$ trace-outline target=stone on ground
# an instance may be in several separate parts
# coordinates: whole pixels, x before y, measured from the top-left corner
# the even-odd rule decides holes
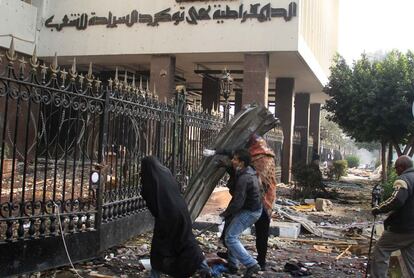
[[[318,198],[317,197],[315,204],[316,210],[319,211],[328,211],[332,209],[333,207],[333,205],[331,201],[326,199]]]

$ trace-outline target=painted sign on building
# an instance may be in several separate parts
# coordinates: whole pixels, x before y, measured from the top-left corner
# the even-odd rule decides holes
[[[251,4],[246,8],[244,4],[240,4],[237,9],[233,9],[227,5],[225,7],[220,4],[208,5],[199,8],[192,6],[188,8],[182,7],[175,11],[170,8],[164,9],[154,14],[142,13],[135,9],[125,15],[117,15],[110,11],[105,15],[100,15],[95,12],[86,13],[77,13],[65,14],[61,20],[55,21],[55,15],[48,17],[45,22],[45,26],[50,29],[60,31],[64,28],[73,27],[79,30],[84,30],[93,26],[102,25],[108,28],[115,28],[122,25],[132,27],[136,24],[142,24],[155,27],[162,23],[172,23],[177,26],[182,22],[192,25],[196,25],[201,21],[213,20],[220,24],[227,20],[237,20],[241,23],[251,20],[256,20],[260,22],[270,21],[274,18],[282,18],[286,21],[290,21],[293,17],[297,16],[297,3],[291,2],[287,8],[273,7],[271,3],[264,5],[260,3]]]

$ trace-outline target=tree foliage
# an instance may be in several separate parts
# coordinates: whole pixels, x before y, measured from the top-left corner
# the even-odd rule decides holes
[[[334,64],[331,68],[331,74],[328,85],[323,89],[331,98],[325,106],[326,111],[331,112],[329,118],[340,126],[344,132],[359,142],[373,142],[392,143],[399,154],[406,153],[414,142],[413,121],[411,106],[414,99],[414,56],[412,52],[403,53],[396,51],[392,51],[381,60],[369,60],[365,54],[350,67],[339,54],[334,60]],[[408,145],[406,149],[402,151],[400,145]]]
[[[381,144],[379,142],[375,141],[371,142],[357,142],[356,141],[355,146],[360,149],[365,149],[371,152],[374,151],[379,151],[381,148]]]
[[[320,129],[321,127],[321,139],[328,141],[330,143],[337,145],[342,145],[345,143],[346,139],[345,140],[345,135],[342,130],[338,125],[338,124],[330,120],[329,121],[330,116],[330,112],[329,114],[325,109],[322,109],[321,112]]]
[[[334,175],[337,181],[338,180],[341,179],[339,178],[346,175],[346,171],[348,167],[348,165],[347,160],[337,160],[333,162],[333,169]]]
[[[358,157],[354,155],[350,155],[345,158],[347,162],[349,168],[355,168],[359,166],[359,162],[360,162]]]
[[[328,118],[332,118],[331,117],[330,113],[323,109],[321,111],[320,131],[321,141],[324,144],[336,146],[339,146],[342,151],[346,151],[346,153],[354,153],[358,150],[353,139],[347,136],[339,126],[339,125]]]
[[[296,196],[306,198],[314,198],[318,196],[322,192],[326,192],[325,186],[322,182],[322,174],[318,166],[313,164],[307,165],[297,164],[292,168],[292,173],[296,182]]]

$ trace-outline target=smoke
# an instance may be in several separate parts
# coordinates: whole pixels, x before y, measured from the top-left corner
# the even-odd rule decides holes
[[[374,166],[378,156],[375,154],[365,149],[358,149],[356,155],[359,159],[360,163],[360,165],[367,165]]]

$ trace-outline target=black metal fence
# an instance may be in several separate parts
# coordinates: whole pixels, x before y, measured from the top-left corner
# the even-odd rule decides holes
[[[185,92],[177,92],[174,101],[167,104],[159,102],[156,96],[126,78],[121,82],[117,75],[104,86],[100,80],[94,77],[91,64],[88,72],[84,75],[77,72],[75,60],[68,71],[58,66],[57,57],[50,66],[40,64],[35,53],[28,61],[16,55],[13,45],[0,58],[0,260],[0,277],[22,272],[39,270],[68,263],[59,235],[66,234],[74,261],[95,256],[99,251],[122,241],[144,229],[151,222],[140,194],[139,165],[141,158],[147,155],[156,155],[173,171],[183,188],[201,160],[203,148],[210,144],[224,124],[221,116],[204,113],[198,107],[187,107]],[[100,175],[100,183],[90,182],[90,173],[96,170]]]
[[[91,64],[87,73],[78,73],[75,59],[69,69],[59,68],[56,56],[52,64],[48,66],[38,60],[35,53],[30,58],[18,57],[14,50],[13,43],[9,49],[0,55],[0,277],[40,270],[67,264],[68,259],[61,236],[65,236],[69,254],[73,262],[94,257],[100,252],[148,229],[152,224],[151,218],[140,195],[140,160],[147,155],[155,155],[172,170],[184,190],[193,172],[201,161],[203,149],[211,144],[224,124],[222,114],[206,114],[199,107],[187,106],[185,92],[176,92],[175,98],[168,103],[159,102],[156,95],[143,88],[141,81],[136,87],[134,77],[119,80],[118,73],[104,84],[94,76]],[[280,130],[276,129],[266,134],[266,139],[275,152],[279,176],[283,136]],[[99,172],[100,182],[92,182],[91,172]]]
[[[282,149],[283,143],[283,134],[282,130],[278,127],[266,133],[264,137],[267,143],[273,150],[275,154],[275,158],[276,172],[277,181],[280,182],[281,172]]]
[[[202,150],[211,144],[224,124],[223,115],[203,113],[200,108],[187,106],[185,92],[177,92],[174,100],[169,103],[162,103],[149,91],[143,89],[141,83],[136,87],[134,76],[129,80],[125,73],[123,82],[118,79],[118,71],[105,85],[93,75],[91,64],[87,73],[81,74],[77,72],[75,59],[68,71],[58,66],[57,57],[49,67],[39,62],[35,54],[27,61],[22,57],[17,57],[13,45],[0,58],[0,277],[54,267],[69,263],[61,235],[65,235],[70,257],[75,261],[92,258],[101,251],[148,229],[152,223],[151,218],[140,195],[139,165],[141,158],[147,155],[155,155],[174,172],[183,190],[202,158]],[[280,176],[283,134],[276,128],[264,136],[276,155],[277,175]],[[90,179],[92,171],[99,173],[100,181],[94,184]],[[300,139],[295,133],[294,146],[299,145]]]

